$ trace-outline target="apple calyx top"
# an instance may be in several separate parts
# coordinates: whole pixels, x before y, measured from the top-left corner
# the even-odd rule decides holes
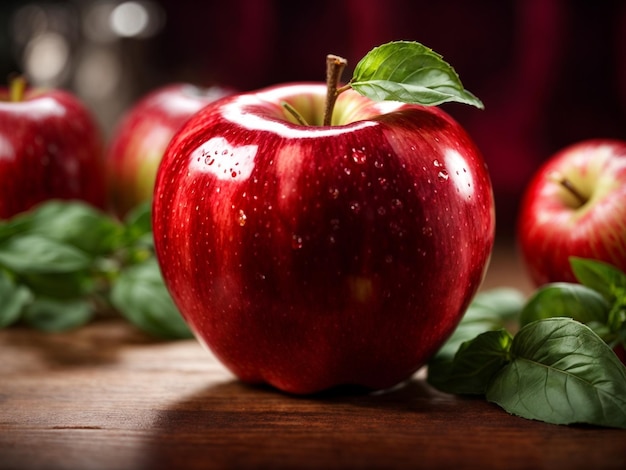
[[[331,125],[334,105],[339,94],[351,88],[360,94],[375,101],[392,101],[429,106],[434,106],[449,102],[457,102],[474,106],[484,110],[483,102],[463,87],[459,77],[451,65],[444,61],[441,55],[417,42],[411,41],[395,41],[376,47],[369,52],[357,63],[352,77],[346,85],[339,87],[339,82],[343,71],[347,63],[346,59],[332,54],[327,56],[326,65],[327,95],[323,123],[324,127]],[[307,125],[306,121],[290,105],[283,103],[284,108],[291,113],[300,124]]]

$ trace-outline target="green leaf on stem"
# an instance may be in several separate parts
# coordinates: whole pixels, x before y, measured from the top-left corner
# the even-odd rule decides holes
[[[152,248],[154,244],[153,239],[151,219],[151,202],[144,202],[131,210],[124,219],[124,224],[126,228],[127,243],[144,246],[148,248]]]
[[[449,102],[457,102],[474,106],[482,110],[485,106],[476,96],[464,88],[457,73],[440,55],[419,43],[408,41],[395,41],[375,48],[363,57],[356,66],[350,84],[355,91],[376,101],[391,100],[414,104],[434,106]]]
[[[513,337],[504,328],[496,331],[488,331],[477,336],[472,340],[463,343],[454,357],[452,361],[438,360],[429,363],[428,370],[428,383],[445,392],[459,394],[485,394],[492,377],[504,367],[509,361],[509,351]]]
[[[617,268],[607,263],[595,260],[576,257],[570,257],[570,263],[573,272],[577,280],[582,284],[601,293],[607,300],[612,301],[616,300],[617,290],[623,293],[626,288],[626,274]]]
[[[39,235],[33,234],[10,238],[0,245],[0,265],[18,274],[47,273],[65,273],[87,269],[91,262],[90,257],[74,246]]]
[[[21,283],[28,287],[35,295],[60,299],[64,299],[77,298],[89,295],[94,291],[96,284],[93,273],[86,270],[80,270],[68,272],[56,272],[52,273],[46,272],[31,272],[20,275],[20,279]]]
[[[89,322],[95,314],[95,308],[87,299],[78,299],[62,300],[61,299],[43,298],[37,298],[31,303],[26,306],[23,318],[26,323],[36,329],[49,332],[58,332],[80,327]]]
[[[462,343],[473,339],[481,333],[505,328],[515,321],[524,305],[525,297],[519,290],[511,288],[496,288],[480,292],[475,296],[456,329],[450,337],[437,353],[435,359],[439,360],[444,359],[452,360]]]
[[[569,317],[584,323],[597,323],[602,324],[606,323],[611,306],[607,300],[597,291],[580,284],[559,282],[545,285],[535,291],[524,307],[520,315],[520,322],[522,326],[537,320],[554,317]]]
[[[151,258],[142,263],[130,266],[123,270],[113,285],[111,293],[111,304],[132,323],[144,331],[158,337],[171,339],[184,338],[190,338],[192,334],[179,312],[164,284],[156,259]]]
[[[587,326],[570,318],[555,317],[529,323],[516,334],[511,345],[511,361],[498,372],[487,388],[486,400],[496,403],[511,414],[555,424],[567,424],[582,423],[607,427],[626,428],[626,368],[608,345]]]
[[[38,206],[29,214],[30,222],[27,233],[40,235],[75,247],[90,255],[94,256],[109,253],[121,244],[124,230],[123,226],[105,213],[94,208],[86,203],[78,201],[60,201],[52,200]]]
[[[25,307],[32,299],[32,294],[29,289],[21,285],[17,284],[4,272],[0,270],[0,329],[9,326],[19,320]]]
[[[12,237],[19,234],[26,232],[30,226],[31,223],[30,218],[31,216],[29,212],[26,212],[7,220],[0,221],[0,244]]]
[[[626,329],[626,273],[608,263],[591,259],[572,257],[570,263],[577,280],[587,287],[596,291],[605,298],[610,305],[607,315],[599,324],[599,328],[593,327],[606,342],[613,346],[626,343],[625,333]]]

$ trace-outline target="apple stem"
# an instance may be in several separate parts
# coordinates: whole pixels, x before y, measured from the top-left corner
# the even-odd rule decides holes
[[[575,197],[581,206],[585,204],[589,199],[583,195],[578,189],[577,187],[573,185],[571,181],[564,176],[558,173],[554,173],[550,176],[552,180],[559,184]]]
[[[343,71],[347,64],[347,60],[341,57],[332,54],[328,54],[326,62],[326,77],[327,93],[324,113],[323,124],[325,126],[330,126],[332,121],[332,116],[336,100],[339,94],[347,89],[346,87],[338,88],[338,85],[342,75]]]
[[[11,102],[18,102],[22,101],[24,97],[24,93],[27,85],[26,79],[23,76],[19,75],[10,79],[10,83],[9,90],[10,95],[9,97]]]
[[[283,101],[282,103],[281,101],[281,106],[293,116],[299,124],[305,126],[309,126],[308,122],[303,117],[292,105],[285,101]]]

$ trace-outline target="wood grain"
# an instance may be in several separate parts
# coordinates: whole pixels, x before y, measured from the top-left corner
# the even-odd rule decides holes
[[[626,431],[580,426],[556,426],[515,417],[480,399],[463,398],[441,393],[425,384],[423,370],[407,383],[384,393],[368,393],[362,390],[344,389],[310,397],[293,397],[268,388],[241,384],[195,341],[155,342],[119,320],[97,322],[76,331],[51,335],[18,328],[0,331],[0,469],[95,469],[304,468],[426,468],[526,469],[551,468],[585,469],[626,468]],[[494,286],[507,277],[520,281],[515,260],[498,255],[485,286]]]

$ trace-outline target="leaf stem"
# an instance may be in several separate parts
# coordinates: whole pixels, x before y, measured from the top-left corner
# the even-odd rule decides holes
[[[326,62],[326,76],[327,94],[324,112],[323,125],[326,126],[330,126],[332,122],[332,116],[336,100],[340,92],[345,91],[345,87],[337,88],[344,69],[347,64],[347,60],[341,57],[332,54],[328,54]]]
[[[351,88],[352,88],[352,79],[351,81],[344,85],[338,88],[337,89],[337,95],[341,94],[342,92],[346,91]]]

